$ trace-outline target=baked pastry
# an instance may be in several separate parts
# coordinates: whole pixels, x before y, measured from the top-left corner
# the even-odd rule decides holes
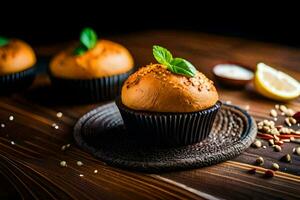
[[[0,90],[3,92],[9,92],[14,91],[28,87],[32,82],[35,76],[35,69],[36,57],[34,52],[32,48],[28,44],[21,40],[17,39],[7,39],[0,36]]]
[[[134,132],[139,132],[140,135],[153,139],[159,144],[176,145],[185,145],[199,142],[208,136],[212,126],[215,117],[221,105],[220,101],[218,101],[218,94],[211,80],[194,68],[191,63],[183,59],[171,57],[169,61],[164,62],[156,58],[161,64],[151,64],[141,68],[126,80],[122,88],[121,96],[116,102],[124,121],[126,127]],[[161,55],[171,53],[162,47],[154,46],[154,51],[162,51]],[[174,59],[178,61],[171,62]]]
[[[94,100],[105,100],[114,98],[119,94],[123,82],[129,75],[133,68],[133,58],[127,49],[118,43],[102,39],[98,40],[96,34],[92,29],[87,28],[82,31],[80,39],[80,44],[74,47],[69,48],[56,55],[52,60],[50,64],[50,73],[53,84],[59,88],[68,92],[76,92],[76,95],[80,94],[84,98]],[[85,41],[89,38],[89,42]]]

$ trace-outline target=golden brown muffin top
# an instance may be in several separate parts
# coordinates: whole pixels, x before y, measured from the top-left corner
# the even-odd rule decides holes
[[[0,47],[0,75],[4,75],[23,71],[33,66],[36,62],[36,57],[34,52],[32,48],[26,43],[25,42],[18,39],[10,39],[8,43],[8,44],[5,45]]]
[[[111,41],[105,40],[99,40],[94,48],[87,51],[82,55],[73,55],[74,48],[70,48],[61,52],[53,58],[50,64],[50,70],[53,76],[62,78],[75,79],[89,79],[115,75],[123,73],[130,71],[133,67],[133,59],[131,55],[127,49],[121,45],[117,43]]]
[[[158,112],[196,112],[213,106],[218,100],[218,94],[214,86],[212,81],[208,79],[205,75],[197,71],[195,76],[191,77],[175,74],[167,70],[165,65],[160,64],[152,64],[141,68],[129,77],[122,87],[121,98],[123,104],[128,107],[134,110]]]

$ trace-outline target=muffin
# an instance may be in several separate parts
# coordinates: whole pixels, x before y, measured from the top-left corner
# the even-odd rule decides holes
[[[114,99],[120,92],[123,83],[133,70],[133,59],[130,53],[126,48],[119,44],[111,41],[102,39],[98,40],[95,32],[91,28],[86,28],[81,33],[80,40],[80,44],[62,51],[51,60],[50,65],[50,73],[52,82],[55,87],[68,94],[76,94],[76,98],[83,98],[87,100],[105,100]]]
[[[141,68],[127,79],[122,87],[121,96],[115,101],[119,109],[125,125],[127,129],[138,137],[159,145],[169,145],[173,146],[186,145],[196,143],[206,138],[210,134],[214,119],[221,105],[220,101],[218,101],[218,94],[211,80],[194,68],[192,64],[185,60],[180,58],[173,58],[168,50],[154,45],[154,55],[158,48],[163,52],[158,54],[163,56],[168,52],[170,59],[168,60],[155,57],[160,64],[151,64]]]
[[[26,88],[31,84],[34,79],[35,75],[35,69],[36,57],[34,52],[32,48],[28,44],[21,40],[17,39],[7,39],[0,36],[0,87],[1,95],[3,91],[4,92],[10,92],[15,91]]]

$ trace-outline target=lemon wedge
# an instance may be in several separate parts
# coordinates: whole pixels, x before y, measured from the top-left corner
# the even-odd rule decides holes
[[[285,101],[290,100],[296,98],[300,95],[300,86],[299,82],[287,74],[283,72],[277,70],[263,63],[258,63],[257,65],[257,69],[255,73],[254,84],[257,91],[259,93],[264,96],[274,100]]]

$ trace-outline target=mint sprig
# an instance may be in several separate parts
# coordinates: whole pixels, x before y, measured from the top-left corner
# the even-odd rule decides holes
[[[188,61],[182,58],[173,58],[172,54],[167,49],[157,45],[154,45],[153,48],[153,54],[155,58],[159,63],[164,65],[167,66],[167,69],[172,72],[176,74],[179,74],[190,77],[194,77],[196,74],[196,68]]]
[[[3,46],[7,45],[9,43],[9,39],[8,39],[4,37],[1,37],[0,35],[0,47]]]
[[[96,46],[98,38],[96,33],[93,29],[89,28],[85,28],[81,31],[80,38],[80,43],[78,47],[74,49],[73,55],[81,55],[83,54],[90,49],[94,48]]]

